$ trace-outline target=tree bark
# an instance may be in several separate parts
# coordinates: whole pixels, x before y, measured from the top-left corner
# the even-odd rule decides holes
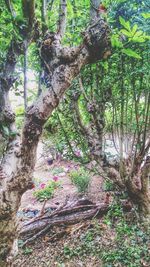
[[[16,230],[17,226],[17,222],[16,213],[18,209],[21,197],[22,196],[18,192],[19,185],[15,185],[11,186],[13,177],[20,175],[21,179],[24,179],[21,173],[21,169],[19,165],[18,154],[19,152],[20,138],[16,131],[15,124],[15,115],[11,108],[9,97],[9,91],[13,84],[16,79],[14,75],[15,68],[19,55],[23,54],[24,50],[24,41],[30,42],[32,38],[32,34],[34,14],[34,0],[31,0],[29,5],[27,5],[22,0],[24,11],[26,14],[26,18],[28,21],[27,27],[25,33],[19,25],[18,27],[18,31],[22,37],[22,41],[15,39],[12,40],[9,47],[6,59],[1,69],[0,84],[0,125],[6,125],[8,132],[6,153],[2,159],[0,165],[0,266],[10,266],[12,258],[11,254],[16,237],[17,233]],[[13,12],[13,8],[10,1],[6,1],[7,6],[9,11],[13,17],[14,23],[17,28],[17,25],[15,19],[15,13]]]
[[[24,64],[23,68],[24,76],[24,107],[26,111],[27,108],[27,98],[28,94],[27,87],[27,49],[28,51],[27,43],[25,44],[24,55]]]
[[[150,189],[149,185],[150,165],[150,158],[148,155],[147,157],[144,164],[142,168],[140,167],[139,171],[138,172],[134,172],[134,176],[132,170],[132,164],[131,159],[127,159],[123,161],[122,170],[121,176],[120,173],[119,166],[115,166],[111,167],[109,164],[105,167],[105,171],[107,172],[109,178],[113,180],[121,189],[126,191],[134,204],[138,205],[139,215],[140,219],[144,222],[149,222],[150,216]],[[137,169],[135,165],[134,167],[136,169]]]

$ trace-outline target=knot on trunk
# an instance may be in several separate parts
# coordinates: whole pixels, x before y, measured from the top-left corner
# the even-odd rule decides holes
[[[58,35],[55,33],[51,32],[47,32],[41,45],[41,55],[43,59],[47,62],[48,60],[52,61],[51,60],[56,57],[56,51],[57,47],[61,46],[60,45],[60,39],[59,35]]]
[[[15,113],[9,108],[11,107],[6,107],[3,113],[3,115],[5,122],[7,122],[11,123],[15,121]]]
[[[84,37],[84,42],[86,46],[88,49],[89,54],[90,62],[94,62],[103,58],[107,58],[111,53],[110,31],[110,30],[107,24],[104,20],[100,18],[96,23],[88,27],[89,28],[85,31],[87,32],[82,33]]]

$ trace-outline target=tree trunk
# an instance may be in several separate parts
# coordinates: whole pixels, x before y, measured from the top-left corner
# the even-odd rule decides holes
[[[144,165],[142,160],[143,167],[138,168],[135,166],[132,166],[132,162],[130,158],[127,159],[123,161],[121,175],[120,173],[119,164],[115,164],[117,165],[112,167],[108,162],[105,168],[109,178],[114,181],[119,188],[126,191],[134,204],[137,205],[140,219],[144,222],[149,222],[150,216],[150,189],[149,185],[150,165],[150,158],[148,155],[145,160]],[[133,167],[134,167],[134,176],[132,171]],[[140,169],[136,172],[135,170]]]
[[[0,267],[11,266],[11,264],[13,256],[15,256],[15,243],[17,238],[17,234],[16,228],[17,230],[16,216],[16,212],[11,218],[7,218],[1,219],[0,224]],[[9,258],[8,256],[9,254]]]
[[[26,29],[19,24],[16,26],[17,24],[15,20],[16,15],[14,12],[12,4],[10,1],[6,1],[8,10],[13,17],[13,23],[15,26],[15,30],[17,26],[18,27],[17,31],[19,32],[21,38],[17,40],[16,35],[11,42],[8,50],[6,59],[1,67],[0,86],[0,124],[6,126],[7,130],[7,141],[6,152],[0,163],[0,266],[11,266],[11,251],[13,250],[17,234],[16,227],[17,229],[17,211],[19,207],[21,197],[24,191],[26,191],[29,186],[25,185],[26,178],[30,174],[29,170],[31,167],[27,170],[21,161],[21,158],[23,161],[21,150],[21,143],[20,137],[17,133],[15,125],[15,115],[11,108],[9,97],[9,91],[16,79],[14,73],[18,57],[23,54],[25,43],[30,43],[33,35],[32,34],[34,19],[34,0],[30,0],[30,4],[26,1],[22,1],[22,7],[23,15],[27,19]],[[34,155],[33,159],[36,157]]]
[[[145,193],[141,198],[141,202],[139,204],[139,209],[141,217],[141,219],[144,218],[150,222],[150,197],[149,195],[145,195]]]
[[[145,222],[149,220],[150,220],[150,196],[149,191],[145,192],[143,192],[140,190],[136,188],[134,189],[133,187],[127,186],[127,189],[130,197],[133,202],[134,203],[138,206],[139,216],[142,222],[146,221]]]

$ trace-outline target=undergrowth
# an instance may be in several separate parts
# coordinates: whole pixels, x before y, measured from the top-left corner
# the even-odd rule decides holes
[[[113,207],[104,218],[103,221],[94,220],[91,228],[81,235],[79,240],[78,245],[65,245],[63,254],[66,259],[70,259],[76,257],[84,259],[87,255],[94,256],[102,260],[103,264],[102,266],[107,267],[141,267],[143,266],[148,267],[150,262],[149,245],[149,237],[150,231],[144,229],[143,225],[138,222],[138,221],[130,223],[127,219],[121,207],[117,203]]]
[[[44,186],[45,187],[35,190],[33,194],[37,199],[37,200],[42,201],[52,198],[56,189],[60,186],[60,183],[58,182],[52,181],[47,184],[48,185],[43,184]]]
[[[83,193],[87,192],[90,182],[91,178],[89,172],[82,167],[81,167],[77,170],[75,170],[71,171],[69,175],[73,184],[76,186],[79,193]]]

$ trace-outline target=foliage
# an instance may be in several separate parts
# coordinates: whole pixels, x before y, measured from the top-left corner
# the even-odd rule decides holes
[[[106,191],[113,191],[114,189],[114,183],[113,182],[109,180],[105,180],[104,182],[103,189]]]
[[[102,252],[102,258],[106,265],[106,266],[109,265],[118,266],[118,264],[122,264],[122,266],[128,266],[132,267],[143,266],[144,263],[146,266],[149,261],[148,238],[149,234],[149,230],[148,228],[146,232],[143,226],[143,229],[141,224],[139,227],[139,225],[136,221],[136,223],[130,223],[126,221],[125,216],[122,210],[119,205],[114,205],[111,211],[108,213],[107,218],[105,222],[115,229],[116,232],[115,243],[111,250]]]
[[[79,193],[83,193],[87,192],[91,178],[91,177],[88,171],[82,167],[79,168],[79,169],[71,171],[69,174],[69,175],[71,178],[71,180],[73,183],[77,188]]]
[[[32,248],[26,247],[23,249],[23,253],[24,255],[28,255],[32,254],[33,250]]]
[[[85,67],[81,72],[81,76],[84,88],[80,88],[79,80],[76,79],[62,101],[57,111],[49,120],[49,124],[55,129],[53,133],[47,133],[47,137],[53,138],[54,142],[61,152],[65,150],[68,157],[73,158],[79,161],[83,160],[88,162],[90,154],[90,148],[88,140],[83,134],[76,118],[76,115],[72,100],[75,93],[79,94],[78,105],[81,120],[84,126],[88,128],[92,128],[94,133],[98,131],[93,122],[93,114],[89,110],[89,106],[96,103],[98,107],[95,116],[98,118],[99,113],[105,119],[103,132],[107,134],[108,132],[112,134],[119,154],[120,154],[119,142],[123,142],[124,155],[135,152],[135,148],[138,149],[145,146],[145,142],[149,133],[149,96],[148,77],[149,67],[147,63],[149,46],[149,21],[147,13],[148,1],[145,2],[136,0],[131,2],[125,0],[111,1],[102,1],[108,10],[107,19],[111,26],[112,30],[111,39],[113,48],[113,52],[111,58],[102,62]],[[74,154],[76,148],[82,152],[82,157],[76,158]],[[72,32],[72,41],[76,40],[76,36]],[[106,105],[101,109],[103,102]],[[111,98],[108,93],[110,90]],[[59,115],[59,120],[57,114]]]
[[[145,151],[150,132],[150,111],[149,68],[148,59],[149,55],[150,25],[148,9],[149,5],[149,0],[144,1],[140,0],[126,1],[128,0],[103,0],[103,5],[107,8],[107,12],[104,16],[109,23],[111,30],[112,56],[107,60],[94,64],[86,66],[81,72],[79,77],[75,80],[67,93],[45,127],[46,131],[45,138],[53,138],[58,151],[80,161],[87,161],[93,159],[93,149],[90,142],[96,136],[96,145],[102,144],[102,155],[106,156],[104,145],[104,140],[108,133],[111,133],[115,147],[120,158],[120,164],[127,158],[132,159],[131,166],[135,165],[136,154],[142,160],[142,164],[138,166],[139,174],[146,154]],[[65,247],[64,250],[65,257],[82,256],[88,254],[95,255],[103,259],[105,266],[140,266],[148,264],[148,233],[145,233],[141,225],[127,222],[120,206],[115,205],[105,218],[104,222],[110,234],[115,232],[115,238],[110,247],[106,243],[107,251],[101,244],[103,232],[95,223],[93,229],[88,230],[86,234],[81,237],[81,246],[75,248]],[[14,9],[16,14],[14,18],[7,9],[5,5],[6,1],[2,0],[0,7],[0,72],[5,63],[8,50],[12,40],[17,40],[18,43],[22,41],[23,33],[27,25],[27,21],[25,20],[21,11],[21,1],[12,1],[14,5]],[[68,21],[66,34],[63,39],[63,44],[67,46],[76,46],[81,43],[82,37],[79,33],[82,32],[89,22],[89,11],[90,1],[69,0],[67,10]],[[41,73],[41,55],[39,49],[42,40],[38,38],[38,42],[29,43],[27,56],[28,70],[34,72],[36,84],[35,88],[28,88],[28,101],[36,99],[38,86],[41,82],[43,92],[47,85]],[[79,193],[83,193],[87,192],[90,181],[90,174],[86,169],[81,168],[70,173],[71,180],[77,188]],[[23,96],[23,78],[19,73],[23,72],[24,60],[24,54],[19,58],[16,70],[10,78],[10,83],[14,84],[13,89],[15,92],[16,96]],[[46,20],[47,30],[51,32],[57,30],[57,25],[59,5],[59,1],[57,0],[48,4]],[[55,190],[60,185],[56,181],[52,181],[47,185],[43,185],[34,192],[34,196],[41,201],[52,198]],[[10,141],[17,135],[17,132],[12,130],[7,123],[0,123],[0,134],[6,139]],[[39,26],[39,31],[41,31],[43,25],[41,7],[42,1],[36,1],[36,15]],[[17,110],[17,120],[18,128],[21,128],[24,114],[24,110],[21,108]],[[105,188],[110,190],[112,185],[106,182]],[[92,131],[86,135],[84,130],[90,130]],[[133,177],[132,170],[126,170]],[[76,155],[76,150],[81,152],[79,156]],[[6,84],[5,77],[0,78]],[[38,125],[41,120],[34,121]],[[32,120],[36,119],[33,113]],[[83,81],[81,86],[79,78]],[[80,121],[76,119],[78,114]],[[32,252],[27,250],[26,254]],[[20,80],[15,79],[20,76]],[[78,110],[75,110],[75,105]]]
[[[72,246],[64,245],[64,254],[65,258],[70,259],[76,257],[83,259],[88,255],[96,257],[101,259],[104,267],[113,266],[119,266],[126,267],[124,266],[137,267],[148,266],[149,258],[148,244],[149,240],[149,230],[145,231],[141,224],[140,227],[137,221],[133,223],[128,222],[119,206],[115,204],[113,208],[106,217],[108,218],[101,222],[94,220],[91,228],[80,235],[80,239],[78,245]],[[114,220],[114,215],[115,217],[115,223]]]
[[[21,128],[23,123],[24,117],[24,108],[21,104],[21,106],[16,107],[16,125],[19,131]]]
[[[46,184],[41,184],[40,189],[36,189],[33,194],[37,199],[37,200],[42,201],[52,198],[56,189],[60,186],[60,183],[58,182],[53,181],[49,182],[46,186]]]

